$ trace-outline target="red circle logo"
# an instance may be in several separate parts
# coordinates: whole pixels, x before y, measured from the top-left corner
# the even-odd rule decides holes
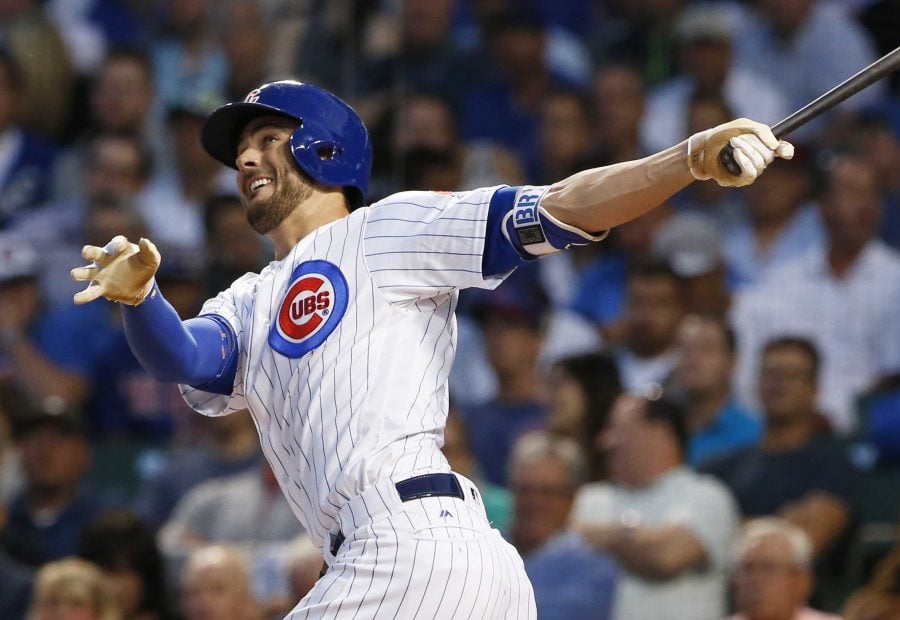
[[[335,298],[334,288],[329,279],[320,274],[309,274],[300,278],[291,285],[279,310],[277,320],[277,329],[281,336],[290,342],[298,343],[307,340],[321,330],[332,312]]]

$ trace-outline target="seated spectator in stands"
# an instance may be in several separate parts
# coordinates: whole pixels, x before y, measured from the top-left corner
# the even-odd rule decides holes
[[[86,529],[79,545],[78,556],[90,562],[102,570],[116,600],[124,620],[163,620],[168,617],[167,608],[169,601],[166,594],[164,564],[156,542],[155,530],[150,529],[132,510],[112,510],[100,516]]]
[[[168,156],[158,168],[141,196],[138,208],[157,244],[178,248],[186,252],[204,254],[203,206],[211,195],[235,190],[234,178],[227,168],[210,157],[203,148],[198,136],[208,113],[219,105],[222,97],[215,91],[203,91],[192,85],[167,107],[165,128],[172,140]]]
[[[816,611],[807,606],[812,591],[813,577],[813,550],[810,540],[802,529],[783,519],[766,517],[751,520],[744,524],[740,537],[735,547],[733,575],[734,598],[736,613],[729,620],[840,620],[837,616]]]
[[[703,3],[683,8],[675,25],[678,64],[681,70],[678,75],[660,84],[649,92],[641,133],[645,145],[652,151],[662,150],[687,138],[689,103],[693,93],[721,97],[733,112],[729,118],[745,117],[772,125],[791,113],[781,89],[763,74],[736,63],[732,54],[732,46],[736,39],[742,16],[732,5]]]
[[[735,334],[723,318],[706,315],[688,315],[680,324],[677,337],[678,360],[671,387],[678,392],[685,408],[690,438],[687,457],[687,463],[695,466],[713,457],[722,456],[743,447],[755,445],[761,439],[763,427],[759,416],[743,407],[734,399],[732,391],[732,378],[735,356]]]
[[[586,459],[578,444],[567,438],[553,436],[544,431],[533,431],[520,437],[514,444],[509,461],[509,486],[513,500],[513,514],[507,536],[523,557],[528,556],[566,528],[575,495],[579,488],[587,479]]]
[[[81,620],[124,620],[115,599],[102,573],[96,566],[82,559],[66,558],[45,564],[37,574],[32,601],[28,613],[28,620],[56,620],[77,618]]]
[[[90,152],[90,144],[97,135],[112,134],[130,137],[146,151],[150,168],[156,168],[168,157],[166,137],[158,109],[154,106],[155,88],[149,59],[142,50],[132,47],[117,47],[108,53],[98,71],[90,76],[87,95],[88,119],[81,119],[72,143],[57,160],[54,171],[53,202],[72,202],[84,197],[85,189],[81,171]]]
[[[622,567],[615,596],[613,617],[619,619],[658,618],[694,620],[721,619],[726,611],[726,570],[729,550],[738,525],[737,509],[728,490],[714,478],[698,474],[684,465],[688,437],[684,411],[666,399],[649,400],[630,394],[619,396],[613,408],[610,424],[598,437],[598,446],[607,452],[610,477],[608,482],[592,483],[581,488],[572,511],[572,527],[582,535],[592,547],[612,555]]]
[[[170,575],[178,574],[188,554],[201,547],[213,543],[230,544],[241,548],[246,552],[252,588],[256,599],[262,604],[287,594],[286,574],[272,567],[283,566],[286,544],[303,531],[284,495],[268,463],[263,461],[254,470],[228,477],[205,482],[192,489],[179,502],[170,518],[162,527],[159,534],[160,547],[165,557]]]
[[[624,388],[630,391],[642,390],[653,383],[661,385],[667,381],[676,364],[675,336],[678,325],[685,314],[685,293],[682,280],[665,261],[657,259],[647,259],[635,263],[629,269],[626,281],[625,302],[621,323],[622,341],[614,348],[613,353]]]
[[[655,236],[653,246],[654,254],[668,263],[677,276],[681,278],[686,312],[724,316],[731,305],[731,296],[728,270],[724,260],[721,236],[712,220],[698,213],[678,213],[662,224]]]
[[[539,125],[539,165],[540,175],[538,182],[551,184],[558,179],[565,178],[585,168],[591,159],[593,121],[591,104],[585,93],[574,90],[555,90],[547,93],[540,108]]]
[[[787,100],[788,110],[799,109],[878,58],[871,37],[854,17],[852,4],[822,0],[761,0],[753,5],[756,10],[742,25],[740,35],[735,40],[735,59],[739,64],[766,76],[777,84]],[[817,134],[835,115],[860,109],[884,99],[886,88],[882,82],[850,98],[828,114],[807,124],[796,134],[798,140],[805,140]]]
[[[26,393],[29,399],[39,401],[49,397],[61,399],[72,406],[82,406],[90,391],[89,381],[90,365],[97,355],[112,327],[108,308],[101,311],[85,311],[70,303],[63,306],[47,306],[41,297],[39,279],[41,268],[40,259],[34,247],[8,232],[0,234],[0,376],[9,378]]]
[[[820,437],[815,406],[819,376],[819,360],[816,348],[806,339],[784,337],[768,342],[762,353],[759,374],[759,391],[765,431],[759,444],[709,462],[701,469],[717,476],[732,490],[745,518],[777,514],[803,529],[810,538],[817,559],[835,545],[847,531],[853,519],[854,497],[858,474],[842,449]]]
[[[101,513],[115,505],[115,500],[107,495],[94,490],[82,482],[90,463],[90,449],[84,435],[84,421],[79,413],[56,402],[43,403],[22,420],[19,435],[19,442],[26,479],[25,486],[9,505],[7,522],[0,535],[0,540],[12,556],[20,562],[35,567],[46,562],[74,554],[84,531]]]
[[[579,89],[579,85],[555,70],[545,59],[547,29],[534,14],[517,5],[514,9],[496,14],[486,21],[483,32],[486,45],[486,78],[465,91],[461,108],[460,132],[465,140],[482,139],[496,142],[513,151],[526,169],[526,179],[534,183],[540,176],[539,165],[539,141],[540,109],[548,93],[554,90]]]
[[[21,456],[15,441],[14,432],[19,417],[26,413],[27,399],[20,389],[13,383],[7,380],[0,380],[0,511],[24,485],[24,474],[21,461]]]
[[[476,465],[474,456],[471,451],[468,430],[459,410],[455,406],[451,405],[444,432],[444,443],[442,450],[452,470],[475,482],[481,494],[488,520],[496,530],[506,531],[509,525],[512,511],[512,497],[507,489],[484,480]]]
[[[535,430],[519,438],[511,455],[509,480],[513,497],[514,513],[507,535],[526,561],[526,570],[533,585],[539,617],[543,619],[564,618],[571,620],[608,617],[617,573],[616,565],[607,554],[590,549],[578,535],[566,529],[576,491],[586,481],[587,465],[584,453],[573,439]]]
[[[57,154],[57,148],[46,140],[22,125],[19,116],[25,96],[25,83],[16,60],[4,49],[0,47],[0,139],[0,158],[4,162],[0,169],[0,230],[6,228],[16,219],[49,199],[52,170]]]
[[[113,235],[146,236],[144,221],[137,211],[137,204],[152,175],[151,154],[139,139],[128,133],[101,132],[83,141],[73,174],[79,185],[79,191],[61,196],[58,200],[42,205],[16,221],[11,231],[34,247],[41,249],[42,272],[40,276],[42,294],[47,303],[72,305],[72,296],[80,289],[69,273],[72,264],[80,264],[82,247],[86,244],[104,244],[109,238],[111,226]]]
[[[819,351],[822,359],[818,398],[819,409],[825,414],[836,432],[846,435],[857,426],[855,399],[884,377],[900,371],[900,255],[876,238],[880,206],[874,171],[860,156],[846,154],[834,158],[828,165],[819,207],[828,237],[824,251],[810,253],[786,265],[765,284],[744,291],[735,298],[732,320],[739,338],[738,391],[744,402],[753,403],[756,363],[764,342],[783,334],[794,334],[810,339]]]
[[[422,92],[409,94],[400,101],[392,120],[393,131],[391,145],[396,155],[402,156],[420,148],[457,153],[462,169],[462,178],[456,190],[471,189],[501,184],[524,184],[524,173],[519,162],[511,152],[490,141],[471,141],[463,143],[460,139],[453,111],[449,103],[437,95]],[[397,174],[392,166],[380,174],[385,175]]]
[[[601,452],[594,449],[594,439],[607,423],[611,406],[622,390],[617,368],[614,362],[608,355],[601,353],[589,353],[561,358],[548,371],[547,386],[549,405],[547,432],[557,436],[568,437],[581,445],[588,462],[588,480],[597,481],[605,479],[606,469]]]
[[[745,214],[725,231],[723,245],[725,258],[736,290],[771,280],[778,269],[812,251],[821,251],[826,242],[820,214],[811,200],[812,186],[812,172],[807,154],[799,148],[792,159],[772,168],[773,175],[760,185],[747,188],[742,194]]]
[[[204,205],[204,221],[205,245],[207,249],[205,271],[202,278],[202,293],[203,299],[211,298],[229,287],[234,280],[248,272],[258,273],[268,263],[268,259],[272,254],[266,244],[247,222],[245,211],[240,199],[235,193],[212,195]],[[227,243],[219,242],[227,239]]]
[[[249,571],[246,559],[238,549],[223,545],[212,545],[199,548],[192,552],[187,562],[181,581],[182,606],[185,620],[208,620],[214,618],[227,618],[231,620],[262,620],[261,615],[251,592]]]
[[[474,293],[474,312],[478,317],[483,335],[487,358],[497,379],[498,389],[495,397],[484,403],[461,408],[479,470],[489,482],[506,487],[508,456],[517,437],[530,430],[543,427],[546,421],[546,408],[543,402],[537,362],[543,339],[542,322],[547,310],[546,299],[531,282],[517,280],[489,294]]]
[[[134,503],[138,512],[145,521],[153,527],[158,527],[169,518],[174,507],[190,489],[204,481],[254,470],[261,461],[258,436],[248,412],[242,411],[230,415],[212,418],[195,416],[204,429],[200,443],[176,447],[167,457],[161,469],[149,477],[143,484]]]
[[[583,268],[574,289],[570,306],[573,311],[598,325],[604,342],[608,346],[618,345],[623,339],[623,326],[622,315],[625,304],[626,281],[630,267],[642,258],[652,254],[656,235],[666,221],[675,213],[671,206],[664,205],[611,230],[608,243],[597,244],[601,249],[600,254]]]
[[[592,158],[596,165],[606,165],[621,161],[627,161],[641,158],[649,153],[641,142],[639,128],[645,109],[645,86],[642,76],[636,67],[626,62],[604,62],[595,72],[593,82],[593,97],[595,116],[593,143],[595,144]]]
[[[875,171],[881,198],[881,211],[879,237],[895,249],[900,250],[900,175],[895,174],[900,167],[900,137],[892,127],[887,111],[882,107],[861,112],[860,116],[851,127],[852,136],[857,150],[868,162]]]
[[[889,620],[900,617],[900,547],[896,547],[878,563],[870,580],[855,591],[847,600],[842,613],[844,620]]]
[[[32,595],[33,575],[31,570],[9,557],[0,545],[0,618],[25,618]],[[0,505],[0,528],[2,528],[3,520],[3,507]]]

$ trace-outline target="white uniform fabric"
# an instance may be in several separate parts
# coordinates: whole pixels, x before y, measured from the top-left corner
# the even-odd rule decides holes
[[[283,260],[272,262],[258,274],[247,274],[205,305],[200,314],[216,314],[229,322],[238,338],[239,359],[233,394],[221,397],[182,385],[182,392],[190,406],[205,415],[221,415],[248,407],[257,426],[263,450],[293,510],[315,544],[326,553],[341,524],[347,540],[327,574],[290,617],[353,617],[376,617],[352,606],[350,600],[384,599],[396,611],[378,612],[377,617],[469,617],[466,606],[491,611],[486,617],[534,617],[531,589],[516,553],[488,526],[478,497],[475,507],[447,497],[399,502],[386,497],[395,483],[421,474],[450,471],[441,449],[447,412],[447,381],[456,346],[455,308],[460,287],[495,288],[503,279],[481,276],[488,208],[496,187],[454,194],[402,192],[322,227],[302,239]],[[365,513],[368,529],[347,529],[341,511],[374,488],[389,507],[379,519],[369,499],[353,512],[356,526]],[[448,609],[417,611],[401,598],[432,606],[444,592],[449,598]],[[497,593],[514,586],[521,594],[513,607],[496,602]],[[481,570],[483,587],[496,580],[494,593],[481,589],[467,573]],[[450,612],[461,596],[459,614]]]

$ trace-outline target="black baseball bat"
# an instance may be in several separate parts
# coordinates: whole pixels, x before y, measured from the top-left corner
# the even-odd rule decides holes
[[[776,137],[781,138],[860,91],[869,86],[900,67],[900,46],[847,79],[806,105],[771,127]],[[733,175],[740,175],[741,169],[733,156],[733,148],[728,145],[720,151],[720,160],[724,167]]]

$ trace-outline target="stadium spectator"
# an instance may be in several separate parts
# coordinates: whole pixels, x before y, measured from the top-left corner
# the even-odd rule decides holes
[[[540,176],[537,180],[541,183],[552,183],[556,180],[564,178],[584,169],[591,157],[593,120],[591,103],[585,94],[578,91],[552,91],[546,95],[540,107],[539,138],[538,148]]]
[[[598,437],[598,446],[607,452],[610,476],[609,481],[588,484],[579,491],[572,513],[573,526],[594,548],[611,554],[623,569],[616,588],[613,617],[618,619],[657,618],[694,620],[721,619],[726,611],[726,570],[729,550],[738,524],[738,513],[730,492],[715,479],[697,474],[683,464],[687,445],[687,428],[683,410],[668,400],[647,400],[627,393],[616,400],[609,425]]]
[[[693,466],[713,458],[757,443],[762,436],[762,424],[758,415],[742,407],[734,398],[732,391],[732,378],[735,356],[735,338],[732,328],[721,318],[712,316],[688,315],[679,326],[677,338],[678,360],[673,379],[674,389],[679,392],[685,407],[690,437],[686,461]]]
[[[169,574],[173,576],[179,574],[186,558],[193,551],[205,545],[216,543],[233,545],[242,549],[247,557],[251,586],[256,599],[262,606],[287,596],[287,576],[284,570],[286,544],[303,532],[268,463],[263,461],[256,469],[228,477],[207,481],[190,490],[177,504],[170,519],[161,527],[159,535],[160,547],[165,557]]]
[[[10,558],[0,544],[0,618],[25,618],[32,595],[32,589],[34,576],[31,570]],[[3,517],[3,507],[0,505],[0,527],[2,527]]]
[[[900,136],[891,126],[885,105],[880,108],[863,111],[851,129],[856,149],[875,171],[881,200],[880,238],[895,249],[900,251],[900,176],[894,173],[900,166]]]
[[[594,481],[606,479],[606,467],[601,453],[594,449],[594,439],[607,423],[611,406],[622,390],[617,368],[614,362],[608,355],[601,353],[587,353],[559,359],[548,371],[546,380],[549,405],[547,431],[553,435],[570,438],[580,445],[588,461],[588,480]]]
[[[185,93],[197,92],[216,93],[219,97],[223,96],[228,74],[227,60],[212,26],[212,3],[208,0],[189,0],[191,1],[166,3],[162,7],[164,22],[162,35],[151,41],[151,57],[158,98],[162,109],[167,109],[181,103]]]
[[[834,159],[829,166],[819,205],[827,236],[827,246],[823,251],[811,252],[785,265],[765,283],[745,290],[735,297],[732,321],[739,338],[737,380],[738,393],[744,402],[754,403],[754,384],[759,353],[765,341],[783,334],[794,334],[809,338],[820,352],[822,360],[818,404],[836,432],[846,435],[857,426],[855,399],[881,379],[900,370],[900,315],[896,310],[900,305],[900,255],[876,239],[879,211],[878,195],[873,169],[857,156],[847,154]]]
[[[692,135],[689,131],[688,115],[691,99],[698,94],[708,97],[721,97],[734,114],[728,118],[743,117],[773,124],[787,116],[790,111],[784,96],[776,85],[768,80],[765,75],[736,63],[732,54],[732,42],[743,14],[731,3],[695,3],[686,6],[678,16],[675,28],[676,50],[680,72],[674,77],[661,83],[650,91],[641,125],[642,143],[651,151],[662,150]]]
[[[91,523],[85,531],[79,544],[78,555],[101,569],[121,612],[123,620],[164,620],[168,617],[167,608],[169,601],[167,596],[163,561],[156,542],[155,531],[142,522],[136,513],[128,509],[107,511]]]
[[[724,259],[721,238],[712,220],[701,214],[681,212],[664,222],[654,237],[653,251],[656,256],[664,260],[681,280],[684,293],[685,310],[692,313],[725,316],[731,304],[731,294],[729,284],[729,274]]]
[[[79,145],[79,155],[75,160],[78,169],[77,180],[78,190],[72,190],[61,199],[41,205],[17,220],[11,228],[11,232],[41,250],[41,293],[47,304],[71,306],[71,300],[78,287],[69,274],[70,266],[81,261],[81,249],[86,244],[102,243],[111,228],[126,230],[139,238],[147,233],[144,221],[137,211],[137,205],[152,176],[152,155],[134,135],[117,132],[98,132]]]
[[[181,582],[182,590],[182,604],[185,620],[208,620],[214,618],[228,618],[234,620],[262,620],[259,610],[251,592],[249,572],[246,559],[238,549],[224,545],[213,545],[202,547],[192,552],[187,562]]]
[[[778,514],[803,529],[811,540],[816,557],[821,558],[846,535],[853,520],[858,474],[842,449],[820,436],[815,407],[817,389],[820,379],[818,354],[813,345],[805,339],[785,337],[768,342],[762,353],[759,374],[760,399],[765,431],[759,444],[709,462],[701,469],[720,478],[734,492],[744,518]]]
[[[203,206],[211,195],[234,190],[234,179],[226,168],[210,157],[203,149],[198,137],[208,112],[217,105],[220,96],[210,91],[202,91],[192,88],[181,93],[180,98],[167,109],[166,126],[171,135],[173,152],[153,177],[143,194],[138,206],[148,226],[150,234],[160,243],[192,254],[205,253],[203,230]]]
[[[267,262],[267,245],[248,224],[240,199],[235,193],[212,195],[204,204],[204,234],[207,251],[205,269],[202,279],[202,295],[204,299],[211,297],[226,289],[234,280],[248,272],[259,272]],[[213,243],[212,240],[227,240],[227,243]]]
[[[26,104],[24,95],[25,79],[16,61],[11,54],[0,47],[0,147],[0,229],[7,227],[16,219],[48,199],[50,194],[50,178],[57,154],[57,147],[21,123],[21,111]]]
[[[200,443],[174,447],[162,466],[143,483],[134,502],[136,508],[141,517],[153,527],[158,527],[168,519],[175,506],[190,489],[204,481],[237,474],[255,469],[261,461],[258,437],[248,412],[236,412],[230,415],[216,418],[195,416],[204,429]]]
[[[739,539],[735,547],[733,577],[735,607],[737,612],[729,620],[839,620],[839,616],[816,611],[807,606],[812,591],[813,577],[813,553],[810,541],[802,529],[782,519],[768,517],[751,520],[744,525]]]
[[[80,125],[71,145],[67,147],[55,165],[53,185],[53,199],[58,202],[73,201],[84,194],[85,190],[81,176],[83,167],[90,166],[90,145],[95,134],[109,134],[128,135],[140,144],[141,150],[146,150],[151,167],[158,167],[167,157],[164,127],[156,103],[152,68],[148,57],[141,49],[134,47],[118,47],[109,51],[98,71],[92,75],[87,94],[87,122]]]
[[[80,620],[122,620],[123,616],[101,571],[95,566],[87,561],[75,558],[67,558],[45,564],[37,574],[32,601],[27,616],[28,620],[68,620],[76,618]]]
[[[683,282],[666,262],[656,259],[648,259],[637,262],[630,267],[626,280],[625,301],[621,324],[622,339],[615,348],[613,353],[624,388],[630,391],[641,390],[652,384],[665,384],[674,369],[677,357],[674,345],[677,327],[685,313],[685,303]]]
[[[585,456],[576,442],[564,437],[556,437],[543,431],[533,431],[521,436],[513,446],[508,465],[509,486],[513,500],[513,514],[507,536],[523,557],[527,557],[555,536],[563,532],[566,528],[576,492],[587,479],[587,465]]]
[[[473,305],[483,334],[487,358],[497,379],[498,389],[495,397],[484,403],[461,407],[478,467],[487,481],[506,487],[509,455],[513,444],[519,435],[544,426],[547,412],[543,397],[537,364],[538,356],[543,339],[542,322],[548,309],[545,297],[537,286],[524,277],[524,271],[506,282],[507,286],[487,294],[473,291]]]
[[[21,415],[26,414],[27,398],[15,384],[7,380],[0,380],[0,513],[3,508],[21,488],[24,483],[24,474],[21,461],[21,455],[16,444],[14,433],[16,424]]]
[[[826,241],[820,214],[811,200],[812,180],[809,155],[798,150],[793,159],[771,169],[772,176],[759,186],[748,187],[743,193],[746,215],[732,224],[724,235],[723,246],[725,257],[736,290],[765,282],[780,268],[812,251],[821,251]]]
[[[95,489],[83,481],[90,463],[90,449],[84,434],[84,421],[78,412],[50,401],[32,411],[22,419],[18,439],[26,479],[24,488],[13,499],[8,506],[8,517],[4,528],[0,533],[0,545],[4,546],[13,558],[22,563],[33,567],[74,554],[84,531],[103,512],[114,507],[118,501],[109,494]]]
[[[735,41],[736,62],[769,77],[785,95],[789,110],[797,110],[872,62],[876,59],[875,48],[871,39],[852,14],[850,5],[832,0],[762,0],[755,5],[756,13],[743,23],[740,36]],[[847,100],[837,110],[858,110],[884,97],[885,91],[883,85],[876,85]],[[821,130],[828,116],[812,121],[795,133],[798,139],[807,140]]]
[[[842,613],[844,620],[888,620],[900,616],[900,567],[900,547],[896,547],[878,562],[870,580],[854,591],[848,598],[843,608]]]
[[[262,4],[255,0],[237,0],[229,3],[225,8],[224,24],[222,28],[222,45],[228,67],[224,94],[227,101],[239,101],[260,84],[266,82],[269,71],[271,52],[273,24],[267,20]]]
[[[610,62],[602,65],[595,71],[592,92],[595,115],[594,153],[591,158],[598,164],[603,165],[640,158],[649,153],[641,142],[639,129],[641,120],[645,111],[645,85],[637,68],[624,62]]]
[[[61,140],[65,134],[75,96],[77,75],[58,27],[48,17],[40,0],[17,0],[4,3],[0,7],[0,38],[3,42],[2,64],[6,65],[12,57],[18,67],[15,90],[21,101],[19,120],[27,127],[54,143]],[[37,181],[42,187],[46,180],[38,177]],[[8,83],[0,85],[0,90],[10,87]]]

